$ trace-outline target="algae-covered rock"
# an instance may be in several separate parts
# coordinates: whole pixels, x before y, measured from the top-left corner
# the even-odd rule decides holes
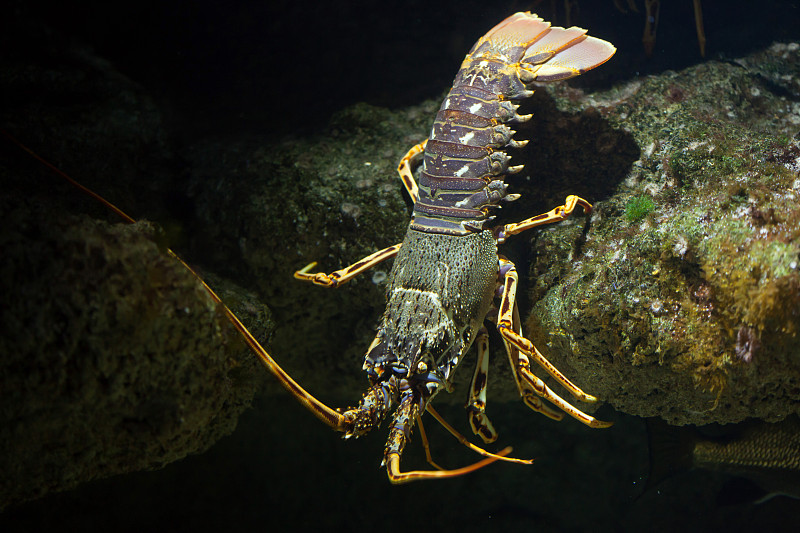
[[[731,64],[711,62],[682,71],[636,81],[595,97],[593,101],[613,126],[631,132],[642,152],[612,196],[598,203],[578,250],[579,231],[565,224],[540,233],[534,246],[539,260],[533,267],[535,305],[527,325],[532,336],[556,365],[581,376],[599,396],[621,411],[641,416],[660,416],[673,423],[735,422],[751,416],[773,421],[797,412],[800,405],[800,269],[800,209],[797,198],[800,193],[800,144],[796,139],[800,117],[796,104],[777,94],[756,73]]]
[[[0,472],[0,508],[102,477],[138,470],[159,468],[186,455],[203,451],[234,429],[238,416],[248,405],[264,372],[200,283],[166,252],[164,234],[148,223],[111,225],[77,213],[105,216],[102,204],[75,190],[16,146],[9,133],[82,182],[138,216],[155,215],[171,234],[181,232],[170,213],[181,210],[174,190],[182,175],[180,162],[171,150],[159,107],[142,87],[77,40],[54,32],[36,18],[26,18],[14,10],[3,21],[2,44],[14,43],[15,54],[4,54],[0,67],[0,87],[5,104],[0,112],[0,181],[2,185],[0,241]],[[262,340],[272,324],[266,307],[247,292],[213,276],[213,285]]]
[[[0,507],[70,487],[89,480],[142,469],[154,469],[192,453],[201,452],[235,427],[239,413],[249,405],[258,382],[253,357],[198,281],[181,265],[158,247],[158,234],[150,223],[112,225],[85,217],[54,218],[51,211],[4,197],[0,203],[5,219],[0,239],[4,259],[0,265],[0,284],[4,302],[0,316],[0,472]],[[248,304],[251,316],[260,304],[242,295],[232,300]],[[235,288],[220,291],[229,299]]]

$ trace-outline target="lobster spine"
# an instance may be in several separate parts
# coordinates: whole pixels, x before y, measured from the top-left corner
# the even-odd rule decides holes
[[[504,200],[516,199],[517,195],[508,195],[504,178],[506,174],[519,172],[523,167],[509,167],[510,156],[505,153],[506,148],[523,146],[528,142],[513,140],[514,131],[507,125],[530,120],[530,115],[520,116],[513,101],[530,97],[533,93],[530,87],[534,81],[550,82],[573,77],[601,64],[613,55],[615,48],[605,41],[585,36],[585,29],[551,27],[549,23],[530,13],[517,13],[497,25],[478,41],[466,57],[454,80],[453,86],[439,109],[424,152],[424,162],[419,178],[420,197],[414,208],[411,228],[428,233],[462,235],[483,230],[486,223],[493,219],[489,210]]]

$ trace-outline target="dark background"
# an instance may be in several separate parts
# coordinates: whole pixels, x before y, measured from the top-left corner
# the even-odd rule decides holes
[[[266,2],[238,0],[224,2],[174,1],[69,2],[11,1],[12,9],[37,16],[66,39],[90,44],[99,55],[110,60],[118,70],[143,85],[172,116],[175,132],[190,137],[233,131],[281,134],[321,127],[333,112],[358,101],[389,107],[403,107],[444,94],[467,50],[490,27],[515,11],[531,10],[561,26],[567,23],[562,1],[516,2],[441,1],[369,2]],[[620,79],[684,68],[704,59],[699,55],[691,0],[662,2],[655,52],[647,59],[641,43],[645,17],[643,2],[639,2],[639,12],[619,13],[611,0],[582,0],[569,23],[591,29],[591,34],[613,42],[619,50],[612,62],[579,83],[606,85]],[[703,2],[708,59],[736,58],[776,42],[797,39],[799,16],[797,2],[768,0],[757,2]],[[10,40],[8,53],[26,54]]]

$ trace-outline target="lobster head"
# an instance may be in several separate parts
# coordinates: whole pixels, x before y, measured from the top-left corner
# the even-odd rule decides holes
[[[381,319],[377,334],[366,354],[364,366],[372,383],[396,377],[411,387],[426,388],[430,397],[442,388],[449,389],[451,376],[472,343],[491,303],[497,281],[497,254],[494,239],[488,231],[457,237],[445,235],[436,235],[410,230],[397,256],[389,278],[386,309]]]

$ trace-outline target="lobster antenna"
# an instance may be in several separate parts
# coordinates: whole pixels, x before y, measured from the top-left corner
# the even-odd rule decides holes
[[[0,128],[0,133],[17,146],[50,170],[84,193],[98,201],[121,218],[126,222],[132,224],[137,221],[128,215],[123,211],[100,195],[92,190],[79,183],[57,167],[36,153],[18,140],[5,130]],[[196,276],[198,274],[192,273]]]
[[[463,445],[475,452],[486,457],[509,462],[528,465],[533,464],[534,459],[521,459],[510,457],[506,457],[504,453],[494,454],[472,443],[452,426],[429,404],[426,408],[429,413],[452,435]],[[509,447],[504,450],[511,451]]]
[[[250,349],[279,381],[282,386],[319,419],[336,430],[345,431],[347,420],[342,414],[332,409],[311,395],[286,373],[281,367],[268,353],[236,316],[195,270],[191,267],[171,249],[167,248],[167,253],[181,264],[199,281],[215,303],[222,308],[227,318],[243,338]],[[84,193],[95,199],[128,223],[132,224],[137,222],[131,217],[112,203],[97,193],[78,182],[36,153],[3,129],[0,129],[0,133],[15,145],[27,153],[50,170]]]

